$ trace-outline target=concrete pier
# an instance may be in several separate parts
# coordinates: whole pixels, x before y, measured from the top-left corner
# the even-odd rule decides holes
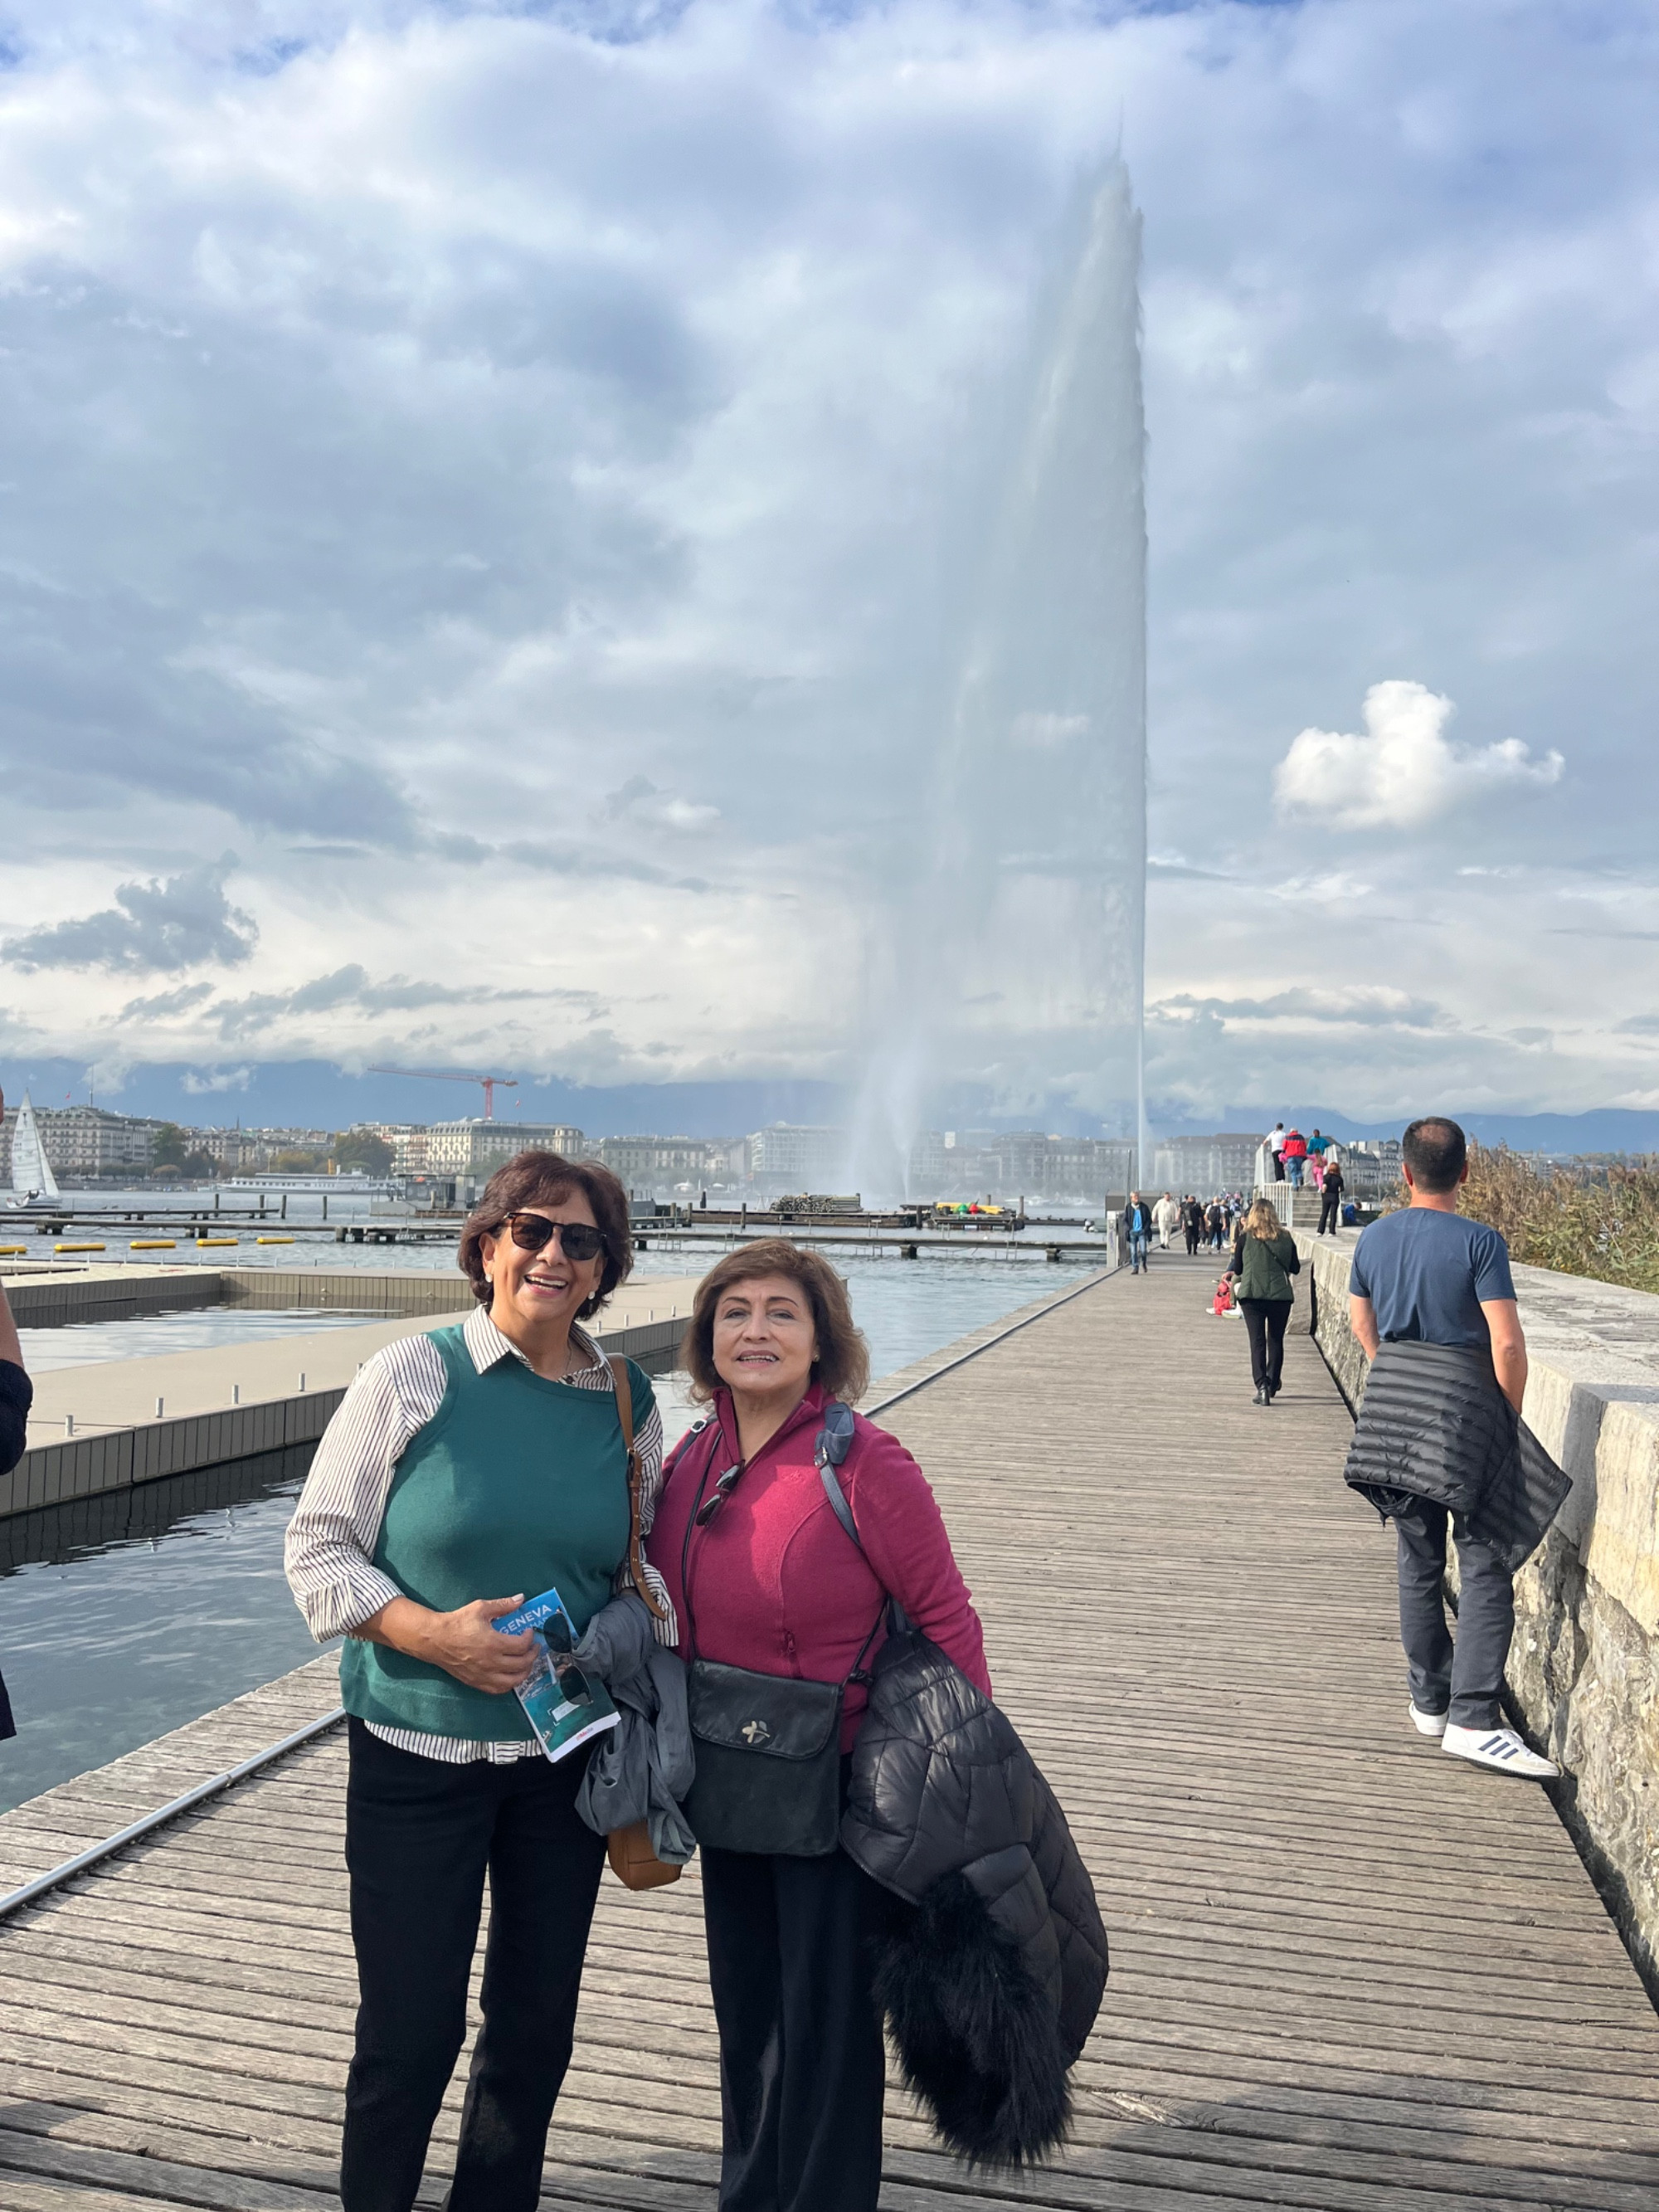
[[[970,2172],[945,2155],[895,2080],[890,2086],[884,2212],[1649,2212],[1659,2199],[1659,2021],[1546,1793],[1450,1759],[1407,1727],[1389,1545],[1340,1485],[1350,1417],[1310,1340],[1290,1339],[1285,1394],[1271,1410],[1251,1405],[1243,1326],[1210,1317],[1211,1259],[1157,1255],[1146,1277],[1116,1275],[930,1383],[885,1416],[928,1473],[983,1618],[998,1697],[1041,1761],[1095,1876],[1115,1954],[1102,2017],[1076,2070],[1077,2132],[1062,2157],[1022,2178]],[[21,2212],[336,2212],[339,2117],[356,1997],[342,1851],[344,1744],[336,1731],[2,1923],[0,2205]],[[695,1866],[674,1888],[634,1896],[606,1877],[588,1954],[574,2057],[553,2123],[543,2212],[713,2212],[720,2144],[717,2061]],[[0,1883],[20,1883],[335,1702],[327,1659],[0,1818]],[[421,2206],[438,2205],[455,2143],[465,2057],[437,2125]]]
[[[222,1278],[220,1271],[187,1265],[169,1266],[106,1263],[89,1260],[84,1262],[29,1263],[0,1260],[0,1279],[19,1327],[40,1328],[134,1318],[209,1307],[223,1302]]]
[[[367,1316],[441,1315],[468,1303],[466,1281],[455,1269],[376,1270],[337,1266],[331,1258],[311,1266],[210,1267],[191,1263],[154,1264],[68,1261],[37,1265],[0,1262],[0,1277],[20,1327],[38,1328],[131,1318],[221,1305],[258,1309],[360,1312]]]
[[[471,1304],[465,1282],[448,1274],[431,1279],[370,1275],[370,1284],[412,1284],[410,1310],[400,1318],[190,1352],[50,1371],[37,1377],[26,1455],[10,1474],[0,1478],[0,1517],[307,1442],[318,1438],[362,1362],[398,1336],[463,1318]],[[689,1316],[697,1278],[648,1279],[624,1287],[611,1301],[595,1334],[605,1352],[627,1353],[648,1367],[672,1364]],[[301,1297],[298,1289],[318,1290],[316,1279],[295,1279],[295,1293],[272,1301],[283,1306],[328,1304],[326,1297]],[[350,1279],[341,1270],[324,1281],[349,1293]]]

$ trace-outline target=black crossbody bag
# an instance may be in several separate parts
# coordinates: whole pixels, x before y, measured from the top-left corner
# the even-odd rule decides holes
[[[839,1735],[845,1691],[851,1682],[870,1680],[863,1662],[892,1608],[887,1598],[845,1680],[836,1683],[781,1677],[698,1658],[689,1576],[690,1540],[709,1474],[705,1468],[687,1524],[681,1567],[691,1656],[688,1672],[688,1704],[696,1771],[684,1811],[700,1844],[737,1852],[807,1857],[827,1856],[837,1847],[841,1817]],[[854,1433],[850,1410],[831,1401],[813,1452],[828,1499],[842,1528],[862,1552],[854,1517],[833,1470],[845,1459]]]

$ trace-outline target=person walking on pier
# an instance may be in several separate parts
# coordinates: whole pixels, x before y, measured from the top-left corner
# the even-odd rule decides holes
[[[1130,1254],[1132,1274],[1139,1274],[1148,1268],[1150,1242],[1154,1225],[1152,1209],[1147,1206],[1138,1191],[1133,1191],[1121,1218],[1122,1239]]]
[[[1224,1248],[1228,1226],[1228,1208],[1219,1198],[1211,1200],[1205,1217],[1211,1249],[1219,1251]]]
[[[492,1911],[479,2000],[483,2015],[459,2125],[451,2212],[536,2212],[550,2116],[569,2061],[585,1951],[606,1845],[578,1810],[590,1745],[550,1760],[514,1693],[536,1662],[534,1633],[501,1634],[492,1624],[531,1596],[556,1588],[579,1638],[625,1576],[668,1628],[673,1624],[639,1549],[659,1490],[662,1435],[650,1383],[640,1368],[607,1362],[581,1327],[630,1271],[632,1247],[624,1187],[604,1167],[532,1149],[495,1172],[463,1231],[459,1255],[478,1304],[464,1325],[400,1338],[365,1365],[325,1433],[287,1534],[287,1575],[317,1639],[344,1635],[340,1674],[349,1738],[345,1843],[360,2000],[345,2103],[340,2195],[344,2212],[410,2212],[432,2130],[465,2034],[468,1991],[487,1875]]]
[[[1345,1478],[1396,1526],[1401,1628],[1407,1663],[1410,1725],[1450,1753],[1491,1770],[1538,1779],[1554,1778],[1559,1768],[1531,1751],[1502,1719],[1500,1698],[1514,1623],[1512,1573],[1541,1540],[1569,1486],[1519,1419],[1528,1365],[1506,1243],[1496,1229],[1457,1214],[1457,1192],[1469,1173],[1464,1131],[1445,1116],[1415,1120],[1402,1138],[1402,1170],[1411,1203],[1366,1227],[1354,1249],[1350,1279],[1350,1323],[1371,1366]],[[1456,1640],[1449,1632],[1443,1594],[1449,1529],[1455,1538],[1460,1576]]]
[[[1341,1224],[1341,1210],[1345,1184],[1340,1162],[1333,1152],[1326,1161],[1321,1188],[1321,1210],[1316,1234],[1322,1236],[1328,1233],[1334,1234]]]
[[[1166,1191],[1153,1207],[1153,1218],[1160,1240],[1160,1249],[1166,1251],[1170,1249],[1170,1234],[1179,1224],[1181,1216],[1179,1208],[1171,1193]]]
[[[1188,1256],[1196,1256],[1205,1233],[1206,1210],[1202,1202],[1195,1194],[1190,1194],[1184,1202],[1181,1212]]]
[[[1281,1224],[1275,1207],[1265,1198],[1258,1198],[1243,1218],[1227,1273],[1236,1281],[1238,1302],[1248,1331],[1255,1404],[1270,1407],[1281,1389],[1284,1339],[1294,1296],[1291,1277],[1299,1271],[1300,1261],[1294,1238]]]

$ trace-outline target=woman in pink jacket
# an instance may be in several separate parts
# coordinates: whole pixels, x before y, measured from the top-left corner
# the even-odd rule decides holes
[[[684,1355],[696,1395],[711,1410],[671,1457],[649,1548],[673,1601],[683,1655],[783,1680],[847,1685],[842,1711],[842,1780],[866,1695],[854,1672],[875,1653],[889,1597],[988,1696],[981,1631],[927,1481],[899,1442],[860,1417],[837,1477],[858,1529],[855,1545],[831,1507],[814,1454],[830,1401],[855,1403],[867,1380],[867,1355],[839,1277],[817,1254],[770,1239],[728,1255],[701,1284]],[[884,1894],[838,1847],[810,1857],[713,1848],[705,1841],[701,1863],[711,1981],[720,2044],[723,2143],[720,2212],[875,2212],[880,2179],[884,2057],[881,2018],[872,1991],[870,1940],[881,1925]]]

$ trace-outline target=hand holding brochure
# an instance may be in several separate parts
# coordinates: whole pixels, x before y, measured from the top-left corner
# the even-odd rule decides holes
[[[576,1642],[573,1626],[556,1589],[551,1589],[492,1623],[503,1635],[536,1631],[536,1655],[532,1674],[515,1692],[549,1760],[559,1760],[597,1735],[618,1725],[618,1712],[601,1684],[566,1656]]]

